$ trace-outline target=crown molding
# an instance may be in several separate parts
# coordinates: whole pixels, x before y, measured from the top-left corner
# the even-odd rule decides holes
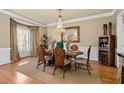
[[[117,12],[117,9],[115,9],[112,11],[112,15],[116,14],[114,13]]]
[[[63,21],[63,24],[71,23],[76,22],[88,20],[100,18],[106,17],[113,16],[117,10],[118,9],[115,9],[111,12],[100,14],[98,14],[96,15],[83,17],[70,20]],[[49,24],[46,25],[47,27],[57,25],[57,22]]]
[[[17,14],[11,11],[3,9],[0,9],[0,12],[4,14],[11,16],[10,17],[18,19],[26,22],[36,26],[36,25],[41,26],[45,27],[43,26],[47,26],[45,25],[33,20],[33,19],[28,18]]]
[[[21,15],[15,13],[11,11],[4,9],[0,9],[0,11],[1,13],[9,15],[10,17],[18,19],[26,22],[31,24],[45,27],[54,26],[58,23],[57,22],[53,23],[52,23],[45,25],[33,20],[33,19],[28,18]],[[113,16],[117,10],[118,9],[115,9],[111,12],[100,14],[98,14],[96,15],[83,17],[74,19],[63,21],[63,24],[71,23],[76,22],[88,20],[100,18],[105,17]]]

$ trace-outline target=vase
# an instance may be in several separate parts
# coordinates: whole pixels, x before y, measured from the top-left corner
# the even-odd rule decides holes
[[[66,50],[69,51],[70,45],[68,41],[66,44]]]
[[[58,42],[57,43],[57,47],[63,48],[64,45],[62,41]]]
[[[107,35],[107,24],[103,24],[104,35]]]
[[[109,35],[113,34],[112,33],[112,24],[113,23],[109,22]]]

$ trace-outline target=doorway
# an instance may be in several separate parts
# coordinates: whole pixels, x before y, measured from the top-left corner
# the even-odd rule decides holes
[[[117,17],[117,53],[124,52],[124,10],[121,12],[120,13]],[[119,69],[119,58],[117,55],[117,61],[116,65]]]

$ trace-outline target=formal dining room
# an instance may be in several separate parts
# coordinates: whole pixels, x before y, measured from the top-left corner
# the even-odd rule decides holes
[[[124,41],[123,43],[124,37],[124,10],[120,9],[0,9],[0,83],[3,84],[123,84],[124,82]]]

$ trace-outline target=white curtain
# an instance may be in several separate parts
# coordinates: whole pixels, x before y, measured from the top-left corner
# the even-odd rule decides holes
[[[40,44],[39,39],[39,27],[29,26],[18,24],[17,27],[17,35],[18,45],[19,53],[21,57],[30,56],[37,56],[37,51],[36,50],[39,44]]]
[[[18,45],[19,53],[21,57],[30,56],[31,46],[30,46],[32,41],[31,40],[30,34],[31,36],[31,31],[29,27],[28,26],[24,26],[19,24],[17,26],[17,35]]]

